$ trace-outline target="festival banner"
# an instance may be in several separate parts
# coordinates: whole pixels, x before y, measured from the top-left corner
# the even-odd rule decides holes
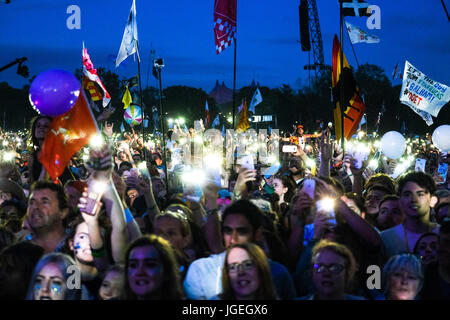
[[[400,97],[400,102],[408,106],[418,113],[425,119],[431,119],[427,114],[437,117],[441,108],[450,101],[450,91],[448,86],[431,79],[416,68],[406,60],[404,70],[402,86]]]

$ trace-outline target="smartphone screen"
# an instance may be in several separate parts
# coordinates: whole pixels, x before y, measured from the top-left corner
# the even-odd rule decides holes
[[[308,194],[309,197],[313,200],[314,200],[315,186],[315,180],[313,179],[305,179],[303,183],[302,191],[303,191]]]
[[[241,165],[246,168],[250,170],[254,170],[254,166],[253,157],[251,155],[247,155],[241,158]]]
[[[106,184],[102,182],[96,181],[91,181],[89,184],[87,194],[88,192],[88,196],[86,199],[87,201],[84,208],[80,208],[80,211],[90,215],[95,215],[96,212],[98,208],[98,202],[102,197],[106,189]]]

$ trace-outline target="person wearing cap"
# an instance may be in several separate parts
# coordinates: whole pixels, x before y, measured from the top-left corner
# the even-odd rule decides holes
[[[20,186],[20,185],[10,180],[4,178],[0,178],[0,206],[4,201],[9,200],[14,200],[18,201],[25,202],[26,198],[23,190]]]

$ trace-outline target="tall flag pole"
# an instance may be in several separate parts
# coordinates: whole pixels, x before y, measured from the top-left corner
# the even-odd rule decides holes
[[[140,59],[137,59],[138,69],[138,74],[140,98],[140,103],[142,115],[142,119],[145,119],[145,107],[143,99],[143,95],[141,81],[141,80]],[[143,122],[142,125],[142,132],[143,142],[145,146],[145,126]],[[143,151],[144,149],[143,154],[144,160],[145,162],[147,157],[146,154],[146,150],[144,147]],[[136,41],[136,47],[138,56],[139,56],[138,52],[138,41]]]
[[[340,6],[340,48],[339,52],[340,60],[339,73],[342,80],[344,79],[343,68],[344,61],[343,48],[343,16],[354,16],[359,17],[366,16],[370,16],[370,13],[368,11],[369,3],[362,0],[339,0]],[[340,99],[341,125],[341,145],[344,153],[345,153],[344,142],[345,131],[344,128],[344,118],[346,109],[344,105],[344,81],[342,81],[339,90],[340,90]]]
[[[233,100],[232,104],[233,110],[233,121],[232,126],[233,124],[233,129],[235,129],[235,116],[236,98],[235,92],[236,88],[236,40],[235,38],[234,53],[234,59],[233,78]]]
[[[348,25],[349,25],[345,20],[345,22],[347,26],[346,29],[347,29],[350,42],[353,53],[355,57],[356,62],[359,69],[359,63],[357,58],[356,53],[354,49],[353,43],[350,33],[350,27]],[[342,45],[342,41],[341,39],[341,43]]]
[[[339,104],[340,102],[341,122],[341,145],[343,154],[345,155],[345,148],[344,139],[345,141],[344,135],[345,137],[344,130],[344,108],[345,110],[344,101],[344,81],[342,81],[341,82],[340,91],[340,99]],[[343,70],[343,1],[341,0],[340,3],[340,49],[339,53],[340,57],[340,63],[339,67],[340,71],[340,77],[342,77],[342,80],[344,79]]]
[[[130,56],[136,53],[137,57],[138,71],[139,82],[140,100],[140,105],[142,113],[142,118],[145,119],[145,112],[143,102],[143,98],[141,80],[140,63],[140,59],[138,47],[137,18],[136,20],[136,7],[135,0],[133,1],[125,28],[121,44],[116,60],[116,69],[120,64],[120,63]],[[145,143],[145,134],[144,125],[142,125],[142,135]],[[144,151],[144,159],[146,159],[146,155]]]
[[[216,54],[219,54],[234,42],[234,60],[233,83],[233,119],[232,124],[234,130],[235,122],[235,95],[236,73],[236,42],[237,14],[237,0],[215,0],[214,7],[214,28],[215,42]]]

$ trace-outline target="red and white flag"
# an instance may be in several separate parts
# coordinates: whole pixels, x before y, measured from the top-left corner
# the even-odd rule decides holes
[[[216,52],[218,54],[220,53],[232,44],[233,39],[235,39],[236,29],[237,7],[237,0],[215,0],[214,11],[214,29]]]
[[[91,95],[92,100],[95,101],[101,100],[99,98],[99,94],[103,95],[102,96],[103,102],[103,107],[105,107],[110,103],[111,98],[108,92],[104,86],[100,78],[97,73],[97,71],[94,67],[86,48],[84,48],[84,42],[83,44],[83,49],[82,53],[83,57],[83,72],[84,76],[83,83],[83,87],[89,91]],[[103,90],[103,94],[99,93],[94,83],[95,83]]]
[[[208,104],[207,100],[206,99],[205,108],[205,129],[208,125],[209,127],[210,121],[210,116]]]

